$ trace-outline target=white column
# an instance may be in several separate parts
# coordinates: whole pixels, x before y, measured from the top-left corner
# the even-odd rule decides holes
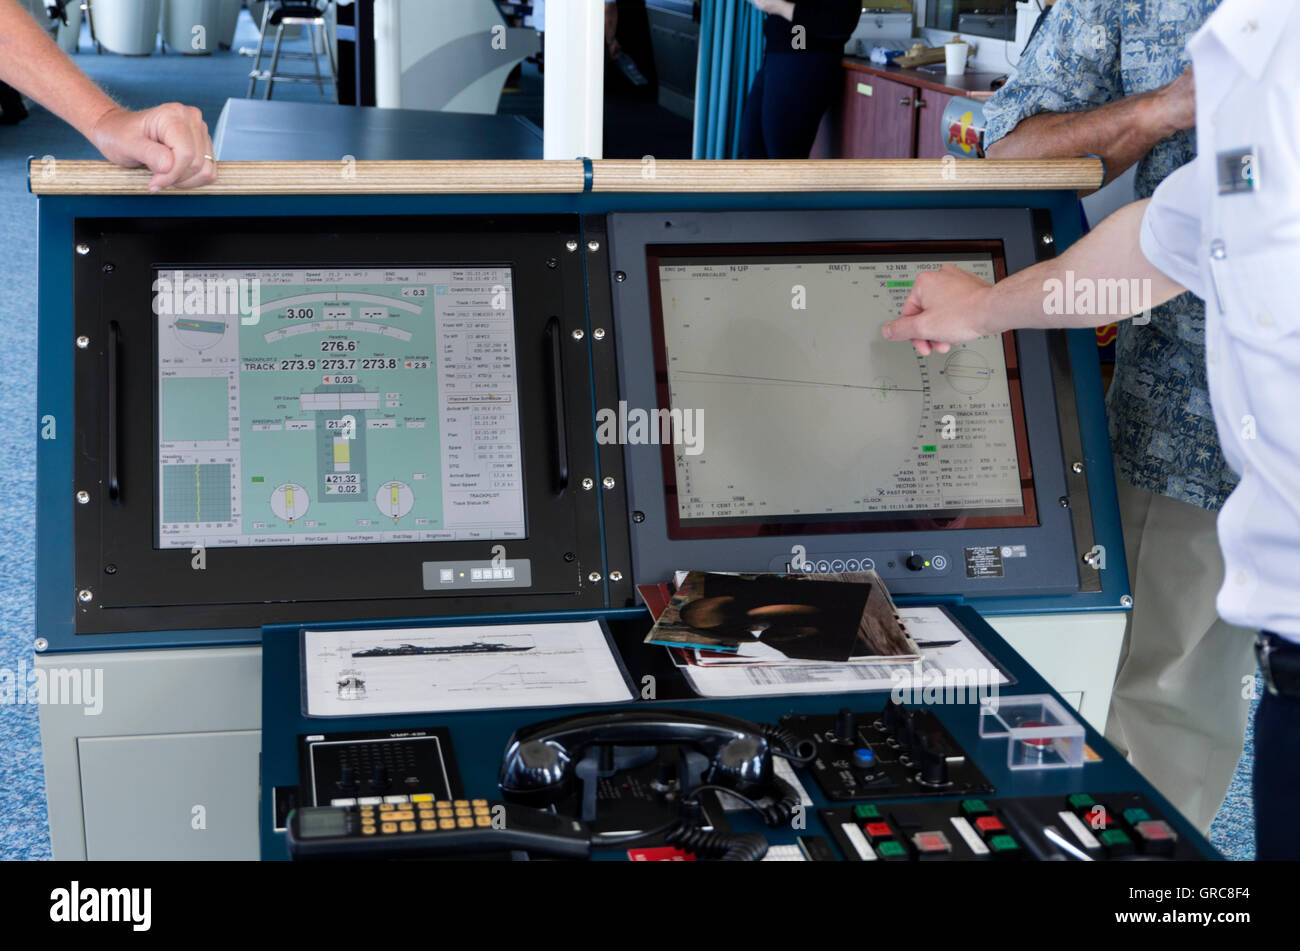
[[[401,0],[375,0],[374,7],[375,57],[375,79],[376,105],[385,108],[400,108],[402,104],[401,97],[402,64],[401,59]]]
[[[578,157],[601,158],[603,153],[604,0],[548,0],[545,11],[544,56],[544,158],[550,160],[570,160]]]

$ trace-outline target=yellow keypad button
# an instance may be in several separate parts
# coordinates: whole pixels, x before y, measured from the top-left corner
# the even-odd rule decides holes
[[[443,818],[445,819],[440,819],[438,825],[441,830],[447,830],[454,829],[456,825],[455,821],[449,818]]]
[[[454,809],[450,802],[437,802],[435,808],[440,812],[450,812]]]
[[[475,806],[473,809],[473,813],[475,817],[482,816],[486,816],[490,815],[489,808],[486,806]]]
[[[396,804],[388,803],[384,803],[379,805],[379,810],[382,812],[389,812],[394,811],[398,808]]]
[[[397,824],[393,822],[384,822],[381,826],[381,831],[385,834],[393,834],[397,832]]]
[[[403,832],[415,832],[417,828],[415,821],[404,821],[400,823],[400,830]]]
[[[420,793],[411,795],[411,801],[415,803],[432,803],[434,798],[433,794],[425,793]]]
[[[473,820],[467,816],[456,820],[457,828],[472,828],[474,824]]]
[[[390,814],[387,818],[391,821],[401,822],[414,820],[414,813],[407,811],[409,812],[397,812]]]
[[[429,819],[425,819],[420,822],[419,825],[420,830],[426,832],[437,831],[438,827],[438,823],[436,821]]]
[[[463,808],[468,808],[470,804],[468,800],[458,799],[453,801],[453,805],[458,809]]]
[[[486,828],[491,826],[491,819],[485,815],[475,816],[474,825],[480,828]]]
[[[488,800],[480,798],[471,800],[471,805],[477,807],[486,807],[488,804]]]
[[[374,826],[376,821],[374,817],[370,817],[362,816],[361,819],[361,824],[364,826]]]
[[[361,830],[363,835],[374,835],[378,829],[373,825],[363,825]]]

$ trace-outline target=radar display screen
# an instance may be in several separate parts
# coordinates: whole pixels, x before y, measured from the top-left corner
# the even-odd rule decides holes
[[[511,268],[489,267],[370,267],[155,270],[154,303],[157,326],[157,547],[162,548],[321,545],[521,538],[526,536]]]
[[[803,533],[1037,525],[1037,519],[1014,335],[992,335],[921,358],[909,343],[884,341],[879,328],[899,314],[919,272],[950,264],[991,282],[1006,275],[999,241],[849,244],[650,246],[647,250],[658,385],[657,440],[663,445],[670,538],[701,538]]]

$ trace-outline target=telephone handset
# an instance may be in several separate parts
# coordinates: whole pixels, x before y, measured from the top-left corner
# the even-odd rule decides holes
[[[580,802],[580,819],[594,821],[597,780],[654,759],[660,746],[677,746],[689,752],[682,757],[694,762],[682,779],[681,802],[687,805],[702,786],[719,787],[734,793],[760,813],[768,825],[775,826],[791,818],[801,799],[793,788],[773,772],[773,753],[805,763],[796,749],[797,740],[781,728],[711,712],[637,709],[584,714],[542,722],[517,730],[508,741],[500,772],[500,787],[507,801],[538,807],[555,806],[568,809]],[[703,844],[690,838],[702,835],[683,818],[667,836],[667,841]]]

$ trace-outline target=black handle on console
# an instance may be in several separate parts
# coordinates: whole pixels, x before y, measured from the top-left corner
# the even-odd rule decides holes
[[[119,504],[121,492],[119,469],[120,454],[118,445],[119,433],[120,338],[121,334],[120,327],[117,321],[111,321],[109,325],[109,335],[107,353],[107,468],[108,497],[115,504]]]
[[[562,362],[562,334],[559,319],[553,316],[546,325],[548,371],[550,383],[550,399],[554,429],[552,441],[553,454],[552,489],[556,495],[562,494],[567,487],[569,478],[569,460]]]

